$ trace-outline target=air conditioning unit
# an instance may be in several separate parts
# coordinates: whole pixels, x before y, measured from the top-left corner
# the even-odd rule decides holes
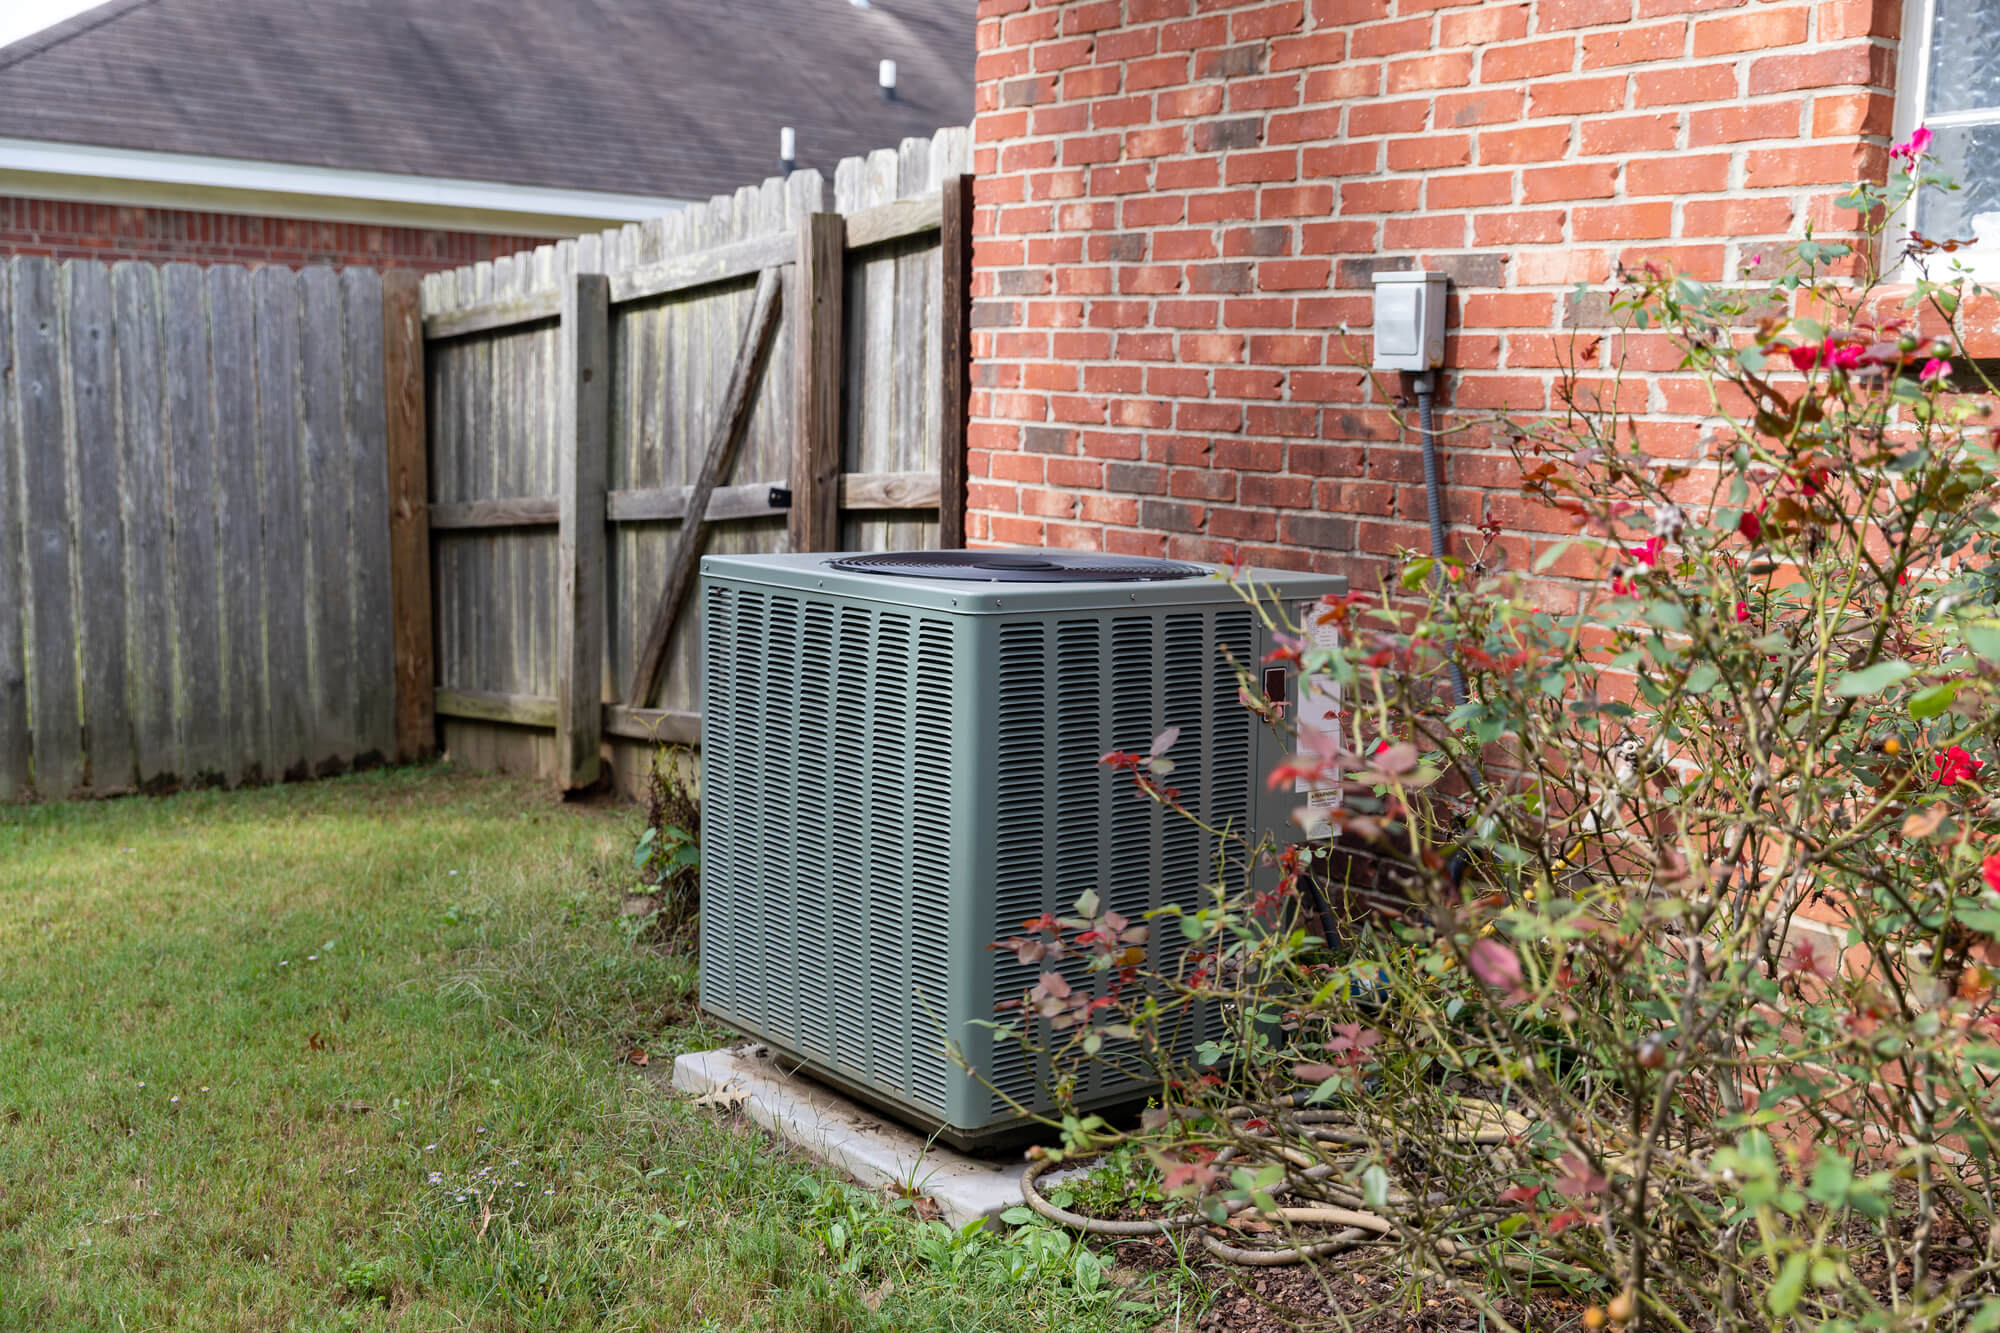
[[[717,556],[703,558],[701,1005],[716,1017],[802,1062],[813,1074],[961,1147],[1019,1128],[1019,1114],[947,1056],[949,1036],[984,1077],[1024,1106],[1047,1108],[1047,1070],[979,1024],[1035,983],[1038,969],[990,947],[1045,911],[1066,914],[1086,889],[1134,921],[1166,904],[1197,905],[1215,876],[1213,839],[1141,795],[1099,761],[1110,750],[1145,752],[1163,730],[1179,727],[1170,782],[1209,823],[1296,831],[1292,810],[1328,793],[1267,792],[1264,776],[1283,755],[1282,743],[1242,705],[1232,660],[1256,665],[1273,646],[1257,616],[1213,566],[1070,552],[1009,550],[823,555]],[[1347,587],[1340,577],[1258,569],[1249,581],[1291,604],[1309,604]],[[1145,1091],[1099,1073],[1078,1100],[1105,1107]],[[1322,725],[1338,703],[1319,688],[1304,703]],[[1150,950],[1185,948],[1172,926],[1153,932]],[[1189,1052],[1203,1035],[1190,1027],[1175,1039]]]

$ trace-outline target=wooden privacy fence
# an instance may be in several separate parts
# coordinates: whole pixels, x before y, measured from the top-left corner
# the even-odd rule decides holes
[[[438,711],[449,749],[481,764],[540,771],[573,788],[596,781],[604,740],[692,742],[698,736],[697,627],[688,594],[700,553],[962,545],[970,261],[969,135],[961,129],[839,164],[831,203],[818,172],[800,172],[652,222],[425,279],[423,295]]]
[[[370,270],[163,266],[13,258],[0,271],[0,764],[0,796],[98,794],[189,782],[240,782],[302,776],[431,748],[427,662],[405,669],[423,689],[396,689],[395,642],[415,612],[392,586],[389,455],[392,422],[399,421],[403,473],[420,475],[415,278],[384,279]],[[392,385],[405,399],[399,414],[386,405]]]

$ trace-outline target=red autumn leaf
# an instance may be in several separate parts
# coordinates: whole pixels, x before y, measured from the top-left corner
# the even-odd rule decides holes
[[[1267,789],[1275,789],[1298,778],[1313,782],[1326,774],[1327,766],[1321,761],[1301,755],[1288,757],[1276,764],[1267,776]]]
[[[1795,941],[1783,964],[1783,971],[1790,976],[1810,976],[1825,980],[1832,980],[1838,973],[1838,952],[1829,944],[1818,947],[1811,938],[1801,937]]]
[[[1565,1197],[1575,1200],[1587,1199],[1603,1193],[1609,1188],[1609,1180],[1578,1154],[1572,1153],[1564,1156],[1559,1162],[1564,1174],[1554,1182],[1554,1189]]]
[[[1300,662],[1304,645],[1302,641],[1291,636],[1280,633],[1274,636],[1278,645],[1263,657],[1262,663],[1266,664],[1287,662],[1296,664]]]
[[[1590,1219],[1588,1215],[1576,1208],[1569,1208],[1549,1217],[1544,1227],[1545,1233],[1550,1236],[1555,1236],[1572,1226],[1587,1223]]]
[[[1421,754],[1414,745],[1404,742],[1380,746],[1369,759],[1370,765],[1375,771],[1391,777],[1401,776],[1416,770]]]
[[[1491,989],[1503,992],[1507,1003],[1516,1003],[1525,998],[1524,975],[1519,959],[1512,950],[1495,939],[1483,938],[1474,942],[1469,952],[1468,965],[1474,976]]]

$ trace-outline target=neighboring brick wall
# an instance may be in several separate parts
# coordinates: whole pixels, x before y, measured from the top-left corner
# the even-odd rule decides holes
[[[1896,0],[1485,0],[980,0],[970,539],[978,543],[1037,543],[1339,570],[1372,586],[1397,548],[1426,546],[1420,451],[1357,369],[1368,358],[1369,274],[1379,266],[1442,269],[1454,278],[1442,428],[1474,410],[1547,408],[1571,327],[1604,323],[1602,296],[1574,309],[1569,291],[1651,258],[1706,281],[1738,276],[1814,226],[1823,238],[1855,224],[1832,204],[1847,181],[1884,172],[1899,15]],[[1517,466],[1473,430],[1446,441],[1447,509],[1455,528],[1494,523],[1516,568],[1529,566],[1553,517],[1519,499]],[[1673,364],[1659,335],[1620,339],[1628,375],[1620,391],[1656,453],[1696,449],[1704,403],[1661,372]]]
[[[344,223],[0,196],[0,256],[18,254],[87,259],[210,263],[361,266],[388,269],[441,270],[502,256],[547,243],[545,238]]]

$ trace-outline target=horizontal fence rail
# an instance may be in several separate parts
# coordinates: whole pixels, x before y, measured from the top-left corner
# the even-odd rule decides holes
[[[473,761],[539,771],[574,789],[597,780],[604,738],[693,744],[699,735],[698,624],[689,591],[701,553],[905,548],[963,544],[970,137],[951,130],[840,164],[830,190],[817,172],[801,172],[650,222],[425,279],[423,295],[435,693],[447,747]]]

